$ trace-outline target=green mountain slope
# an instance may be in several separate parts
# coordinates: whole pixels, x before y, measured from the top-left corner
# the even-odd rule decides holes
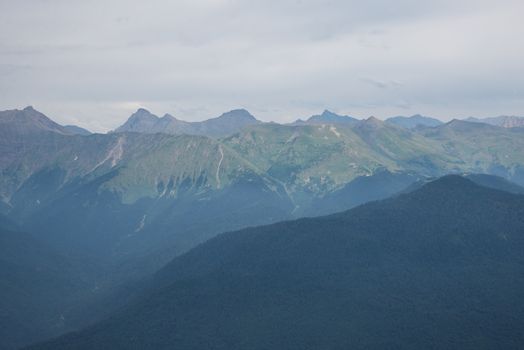
[[[202,136],[136,133],[116,133],[83,136],[64,134],[58,125],[30,108],[0,117],[4,127],[0,128],[0,194],[3,202],[0,209],[30,232],[34,232],[67,254],[80,251],[106,261],[120,261],[136,255],[160,255],[157,250],[163,250],[167,260],[222,231],[307,215],[318,215],[346,209],[367,201],[384,198],[419,179],[453,173],[491,173],[524,184],[524,139],[519,129],[503,129],[482,124],[456,121],[433,128],[410,131],[372,118],[347,124],[284,125],[272,124],[251,125],[235,135],[218,140]],[[387,178],[375,181],[382,174],[389,174]]]
[[[524,146],[523,131],[518,129],[506,129],[479,123],[472,123],[458,120],[454,120],[444,125],[436,128],[426,129],[421,132],[423,136],[440,143],[445,153],[459,160],[450,166],[450,170],[456,170],[497,175],[511,179],[515,182],[522,184],[524,178],[523,167],[524,155],[521,151]]]

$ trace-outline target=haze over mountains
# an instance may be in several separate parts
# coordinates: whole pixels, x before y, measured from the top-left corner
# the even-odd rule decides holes
[[[516,194],[524,192],[524,129],[459,120],[443,123],[421,116],[391,118],[385,121],[372,117],[362,120],[325,111],[306,120],[287,125],[260,122],[245,110],[235,110],[203,122],[184,122],[168,115],[160,118],[141,108],[125,124],[108,134],[93,134],[73,126],[61,126],[31,107],[23,109],[0,112],[0,210],[6,258],[0,262],[5,278],[1,311],[11,327],[5,329],[5,348],[10,349],[81,328],[106,316],[144,290],[152,274],[173,259],[223,232],[299,218],[340,212],[370,201],[381,200],[405,191],[412,191],[437,178],[449,174],[464,174],[477,184]],[[29,254],[30,259],[18,261],[15,256]],[[459,182],[460,187],[471,188],[468,182]],[[25,304],[26,312],[16,313]]]
[[[27,343],[63,333],[64,329],[66,310],[77,304],[91,289],[89,271],[82,266],[80,261],[68,259],[57,252],[38,239],[29,234],[20,231],[15,226],[7,225],[4,220],[0,225],[0,318],[2,326],[0,330],[0,349],[13,349]]]
[[[440,349],[519,348],[523,343],[524,308],[521,293],[524,283],[524,196],[486,188],[458,176],[447,176],[425,185],[416,191],[383,201],[371,203],[346,212],[325,217],[286,222],[223,234],[173,261],[155,275],[144,293],[111,317],[78,333],[73,333],[29,349],[93,349],[104,347],[115,349],[170,349],[174,348],[229,349],[304,349],[309,348],[350,349],[414,349],[427,348]]]

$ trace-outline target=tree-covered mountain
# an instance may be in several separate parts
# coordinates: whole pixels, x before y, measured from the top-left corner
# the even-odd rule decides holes
[[[498,190],[514,194],[524,194],[524,187],[520,186],[501,177],[493,175],[481,174],[462,174],[463,177],[471,181],[480,186]],[[402,190],[396,194],[407,193],[412,192],[421,188],[425,185],[435,180],[435,178],[422,178],[418,180],[413,182]]]
[[[479,185],[490,188],[492,188],[511,193],[518,194],[524,194],[524,187],[520,186],[501,177],[497,176],[490,175],[484,174],[466,174],[465,177]]]
[[[328,194],[314,201],[310,206],[306,212],[307,216],[318,216],[343,211],[361,204],[371,201],[384,199],[403,191],[414,184],[425,180],[427,178],[422,178],[414,174],[404,173],[392,173],[387,170],[382,171],[377,171],[373,176],[361,176],[350,182],[339,190]]]
[[[446,176],[410,193],[363,205],[349,211],[329,216],[291,221],[223,234],[177,258],[156,274],[149,284],[149,290],[108,319],[81,331],[35,346],[30,349],[96,349],[102,347],[116,349],[172,348],[197,349],[263,349],[274,348],[297,349],[319,348],[340,349],[422,349],[487,349],[491,348],[520,349],[523,343],[524,308],[521,293],[524,282],[524,196],[482,187],[458,176]]]
[[[78,261],[74,262],[57,253],[51,248],[28,234],[19,231],[16,226],[4,217],[0,216],[0,345],[0,349],[15,349],[27,344],[61,334],[69,329],[66,325],[66,317],[69,309],[92,292],[93,285],[93,275],[86,266],[81,266]]]
[[[177,119],[169,114],[159,117],[142,108],[137,110],[125,123],[113,131],[118,133],[125,132],[153,133],[164,133],[178,135],[182,134],[193,135],[200,135],[212,137],[222,137],[230,135],[240,131],[245,127],[251,125],[259,124],[260,122],[245,109],[238,109],[227,112],[218,117],[199,122],[189,122]]]

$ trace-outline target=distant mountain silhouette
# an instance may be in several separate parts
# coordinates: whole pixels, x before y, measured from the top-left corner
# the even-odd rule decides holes
[[[172,116],[167,114],[160,118],[146,110],[141,108],[136,111],[125,123],[113,131],[118,133],[123,132],[158,133],[177,134],[202,135],[212,137],[222,137],[227,136],[239,131],[247,126],[254,125],[260,123],[257,119],[244,109],[233,110],[223,114],[219,117],[200,122],[190,122],[179,120]]]
[[[418,127],[432,127],[437,126],[443,124],[443,122],[437,119],[419,115],[419,113],[410,117],[401,116],[393,117],[386,119],[386,122],[402,127],[406,128],[411,129]]]
[[[0,112],[0,131],[2,134],[13,133],[26,134],[48,132],[52,132],[67,135],[72,134],[67,128],[56,123],[40,112],[36,111],[33,107],[29,106],[21,110],[8,110]]]

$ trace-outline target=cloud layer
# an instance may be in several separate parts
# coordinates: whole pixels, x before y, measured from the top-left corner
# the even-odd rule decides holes
[[[101,132],[116,127],[136,108],[145,107],[158,114],[169,113],[186,120],[203,120],[233,108],[247,108],[260,119],[284,122],[315,113],[327,108],[359,117],[422,113],[444,119],[474,115],[524,114],[524,23],[522,19],[524,4],[521,0],[481,1],[430,1],[400,0],[393,2],[384,0],[358,1],[253,0],[249,1],[221,0],[90,1],[42,0],[12,1],[0,0],[0,109],[19,108],[31,104],[63,123],[75,123]]]

